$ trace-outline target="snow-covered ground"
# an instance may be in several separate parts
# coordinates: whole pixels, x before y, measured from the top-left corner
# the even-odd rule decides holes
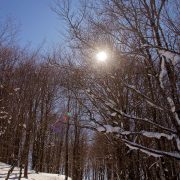
[[[63,175],[52,174],[46,173],[39,173],[37,174],[32,171],[30,171],[28,175],[28,180],[64,180],[65,178],[65,176]],[[10,165],[5,164],[0,162],[0,180],[5,180],[5,178],[7,175],[9,168],[10,170]],[[19,173],[19,168],[14,168],[14,169],[9,179],[14,179],[12,180],[18,179]],[[25,180],[25,178],[22,178],[22,180]],[[71,178],[68,178],[68,180],[71,180]]]

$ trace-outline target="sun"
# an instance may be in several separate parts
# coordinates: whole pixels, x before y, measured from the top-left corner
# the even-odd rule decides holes
[[[105,62],[107,60],[107,56],[108,57],[106,52],[105,51],[101,51],[96,54],[96,59],[101,62]]]

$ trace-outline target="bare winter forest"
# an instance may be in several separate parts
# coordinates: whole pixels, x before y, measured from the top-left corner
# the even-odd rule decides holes
[[[39,49],[33,51],[28,48],[20,48],[16,39],[16,27],[8,21],[0,25],[0,162],[11,165],[5,176],[7,180],[15,167],[19,167],[18,179],[27,178],[29,171],[51,173],[65,175],[65,180],[69,177],[73,180],[180,180],[180,0],[82,0],[77,8],[74,8],[73,3],[67,0],[55,0],[51,9],[66,25],[66,47],[56,48],[52,51],[42,54]]]

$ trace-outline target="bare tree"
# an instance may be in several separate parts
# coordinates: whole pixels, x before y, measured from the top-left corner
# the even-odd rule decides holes
[[[151,1],[143,0],[137,1],[133,0],[127,1],[122,0],[118,1],[114,0],[107,1],[98,0],[100,1],[87,1],[83,3],[79,12],[76,16],[70,7],[70,3],[59,1],[56,3],[55,12],[65,20],[70,34],[69,38],[72,48],[74,48],[82,62],[81,65],[85,72],[84,80],[81,84],[90,100],[101,117],[101,121],[90,117],[91,121],[93,120],[95,129],[102,132],[113,134],[130,149],[135,149],[146,154],[160,159],[160,171],[159,175],[161,179],[170,177],[164,170],[163,164],[165,160],[162,157],[174,158],[178,160],[180,158],[179,149],[180,136],[179,127],[179,63],[180,55],[179,51],[178,22],[174,15],[169,13],[169,9],[176,9],[175,15],[179,16],[179,6],[177,1],[169,2],[165,0],[159,1],[149,0]],[[109,50],[110,58],[106,65],[99,67],[90,66],[90,62],[94,62],[93,58],[95,52],[102,48]],[[177,168],[169,170],[172,172],[171,178],[177,175]],[[92,109],[86,106],[88,110],[92,113]],[[177,162],[175,166],[179,167]]]

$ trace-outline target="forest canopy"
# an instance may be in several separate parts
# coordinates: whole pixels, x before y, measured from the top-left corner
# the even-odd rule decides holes
[[[178,0],[96,0],[92,1],[82,0],[78,9],[74,9],[71,2],[67,0],[56,0],[51,8],[53,12],[64,21],[67,27],[66,41],[68,46],[42,55],[39,50],[30,51],[26,48],[19,48],[15,39],[15,27],[3,25],[0,31],[0,161],[24,169],[24,176],[28,177],[28,168],[41,172],[65,174],[67,180],[68,176],[75,180],[88,179],[97,180],[142,179],[176,179],[180,178],[180,92],[180,4]]]

